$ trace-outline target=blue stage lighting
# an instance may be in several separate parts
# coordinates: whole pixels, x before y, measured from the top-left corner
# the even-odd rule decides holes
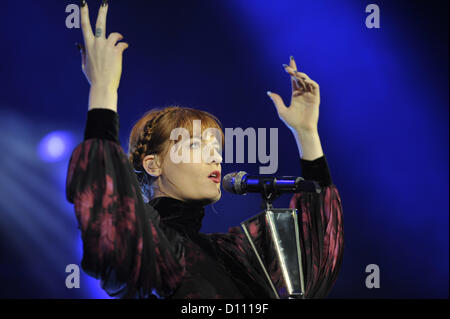
[[[61,160],[66,157],[71,150],[71,146],[73,145],[73,139],[72,135],[68,132],[62,131],[55,131],[46,135],[41,141],[38,146],[38,153],[41,159],[46,162],[55,162]]]

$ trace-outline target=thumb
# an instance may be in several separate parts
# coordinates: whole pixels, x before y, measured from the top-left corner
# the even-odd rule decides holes
[[[278,114],[282,114],[287,108],[284,103],[280,95],[277,94],[270,91],[267,91],[267,95],[271,98],[277,110]]]

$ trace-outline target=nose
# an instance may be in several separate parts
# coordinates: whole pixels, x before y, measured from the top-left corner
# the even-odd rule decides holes
[[[213,149],[213,155],[210,157],[210,161],[208,162],[212,163],[221,164],[223,159],[221,155],[217,150],[218,149]]]
[[[221,164],[223,159],[222,160],[222,156],[216,151],[214,151],[213,161],[212,162],[214,163]]]

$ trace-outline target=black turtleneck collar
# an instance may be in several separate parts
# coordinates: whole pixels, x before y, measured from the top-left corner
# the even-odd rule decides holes
[[[204,216],[204,205],[199,203],[183,201],[169,197],[157,197],[151,200],[150,200],[148,204],[154,207],[159,213],[162,223],[182,233],[193,235],[198,234],[202,225],[202,220]]]

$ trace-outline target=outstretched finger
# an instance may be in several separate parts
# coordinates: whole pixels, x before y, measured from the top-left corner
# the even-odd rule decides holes
[[[294,92],[296,90],[300,89],[301,85],[300,86],[296,78],[291,77],[291,84],[292,92]],[[290,61],[289,65],[290,67],[293,71],[297,71],[297,66],[293,56],[290,56]]]
[[[96,25],[95,37],[98,38],[102,37],[105,38],[106,30],[106,22],[108,7],[108,0],[103,0],[102,4],[99,10],[97,18]]]
[[[295,72],[297,69],[296,63],[293,56],[290,56],[290,66]]]
[[[300,72],[295,71],[292,66],[287,66],[289,65],[284,64],[285,71],[290,75],[291,75],[291,81],[292,93],[296,90],[300,89],[301,88],[304,90],[308,89],[302,80],[302,79],[297,76],[296,74],[299,74]]]
[[[82,31],[85,43],[89,43],[93,40],[94,36],[93,34],[89,16],[89,11],[88,6],[86,0],[82,0],[81,3],[81,10],[80,8],[81,14],[81,23]]]

